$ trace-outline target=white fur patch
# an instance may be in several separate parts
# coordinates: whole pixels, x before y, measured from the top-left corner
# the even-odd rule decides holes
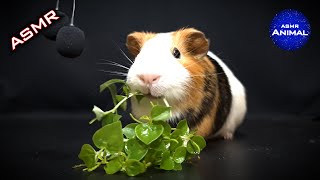
[[[234,75],[232,72],[223,61],[214,54],[212,52],[208,52],[208,55],[212,58],[218,62],[218,63],[222,68],[228,78],[230,87],[231,89],[232,99],[231,108],[229,114],[225,123],[222,127],[215,135],[216,136],[221,135],[225,137],[231,134],[233,134],[236,129],[243,121],[247,110],[246,101],[246,94],[244,86],[241,83]]]
[[[175,101],[184,98],[186,85],[190,82],[190,75],[187,69],[185,69],[181,63],[172,55],[173,43],[172,37],[172,33],[159,33],[154,37],[146,41],[136,58],[133,64],[130,68],[128,72],[127,78],[127,82],[132,90],[135,91],[137,90],[143,93],[149,93],[154,96],[160,97],[161,96],[165,97],[170,104],[170,101]],[[150,112],[151,107],[147,99],[138,104],[134,97],[132,100],[132,106],[133,114],[138,117],[145,114]],[[139,79],[139,75],[143,75],[144,74],[155,74],[161,76],[158,82],[150,86],[150,92],[143,82]]]

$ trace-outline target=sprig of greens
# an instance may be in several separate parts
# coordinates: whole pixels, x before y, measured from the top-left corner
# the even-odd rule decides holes
[[[137,98],[139,102],[144,96],[137,92],[131,92],[125,81],[118,79],[113,79],[106,82],[100,86],[100,93],[108,88],[112,96],[114,106],[111,110],[105,111],[94,105],[93,111],[96,117],[88,123],[91,124],[96,121],[102,122],[102,127],[95,132],[92,138],[93,143],[97,150],[89,144],[84,144],[78,156],[85,164],[74,166],[77,167],[85,166],[84,170],[90,172],[102,166],[107,174],[113,174],[120,171],[124,172],[129,176],[135,176],[145,172],[148,167],[153,167],[165,170],[182,170],[181,163],[198,155],[201,151],[206,146],[206,142],[202,136],[195,135],[195,131],[190,131],[186,120],[181,120],[178,124],[176,128],[172,128],[167,122],[171,115],[171,108],[165,99],[166,106],[151,103],[152,107],[150,114],[137,118],[130,114],[135,123],[131,123],[123,127],[120,119],[123,117],[117,113],[119,107],[125,110],[127,105],[126,101],[133,97]],[[118,95],[117,90],[116,83],[124,84],[122,88],[124,95]]]

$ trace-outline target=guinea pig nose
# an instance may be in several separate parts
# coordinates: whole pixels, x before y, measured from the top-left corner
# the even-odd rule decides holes
[[[160,75],[152,74],[141,74],[143,75],[138,75],[139,79],[146,84],[153,84],[159,81],[160,77],[161,77]]]

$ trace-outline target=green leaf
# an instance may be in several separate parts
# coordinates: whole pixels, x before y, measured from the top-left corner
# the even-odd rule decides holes
[[[95,114],[98,121],[102,120],[101,119],[104,115],[104,111],[99,108],[100,107],[94,106],[94,108],[92,110]]]
[[[179,122],[176,128],[177,129],[181,130],[182,135],[188,134],[189,132],[189,128],[186,120],[183,120],[179,121]]]
[[[114,106],[117,104],[116,96],[117,94],[117,88],[115,84],[112,84],[108,86],[108,88],[110,92],[113,102]]]
[[[166,145],[163,140],[162,138],[158,138],[158,139],[152,142],[149,147],[155,150],[160,151],[165,151],[166,149]]]
[[[125,98],[126,98],[126,96],[118,95],[116,95],[116,97],[117,103],[118,103]],[[125,111],[127,108],[127,102],[125,101],[119,106]]]
[[[181,146],[177,148],[176,149],[173,155],[173,160],[177,163],[181,163],[185,160],[186,152],[186,150],[187,152],[186,147]]]
[[[110,152],[118,152],[122,151],[124,145],[123,141],[122,126],[120,121],[118,121],[104,126],[95,132],[92,139],[96,147],[102,149],[104,148]]]
[[[193,140],[189,140],[187,144],[187,151],[192,154],[199,154],[200,152],[200,148],[197,144],[197,142],[196,144]]]
[[[171,139],[175,139],[179,138],[179,137],[184,135],[183,131],[181,129],[178,129],[174,130],[171,134]]]
[[[119,171],[120,169],[121,171],[122,165],[122,164],[118,156],[118,158],[113,159],[107,163],[104,167],[105,172],[108,174],[113,174]]]
[[[123,134],[129,139],[134,138],[136,136],[135,133],[135,127],[139,124],[137,123],[132,123],[130,124],[129,124],[122,129]]]
[[[125,81],[126,80],[118,79],[112,79],[100,85],[100,92],[102,92],[108,87],[113,84],[118,83],[123,83],[124,85]]]
[[[149,149],[147,154],[146,155],[143,160],[147,163],[150,162],[154,165],[160,165],[162,158],[162,151],[157,151],[153,149]]]
[[[181,138],[179,137],[175,139],[179,142],[177,144],[175,141],[171,141],[170,144],[170,148],[169,146],[170,151],[174,152],[176,148],[180,147],[181,145],[182,147],[183,142]]]
[[[197,129],[194,129],[190,131],[189,134],[195,135],[197,131]]]
[[[80,152],[78,156],[80,160],[81,159],[84,162],[87,167],[87,168],[91,168],[95,166],[98,160],[96,153],[96,152],[92,146],[88,144],[84,144],[82,147]]]
[[[128,176],[135,176],[144,172],[145,172],[146,168],[144,164],[138,161],[139,160],[128,159],[126,162],[125,166],[125,170]]]
[[[161,121],[155,121],[154,124],[159,124],[163,126],[164,128],[163,134],[162,135],[166,137],[170,137],[171,131],[171,127],[167,122]]]
[[[146,155],[148,151],[148,147],[143,143],[139,140],[135,138],[128,140],[125,146],[125,151],[128,155],[128,159],[132,159],[139,160],[139,161]]]
[[[141,141],[147,145],[154,141],[162,135],[164,129],[162,125],[150,124],[144,123],[136,126],[135,131],[136,135]]]
[[[140,103],[140,101],[146,96],[142,95],[139,94],[134,97],[137,99],[138,103]]]
[[[122,89],[126,96],[128,96],[130,92],[130,88],[126,83],[122,88]]]
[[[119,121],[122,116],[118,114],[110,113],[108,114],[103,117],[102,116],[101,123],[102,121],[102,126],[104,126],[108,124],[110,124],[114,122]]]
[[[193,141],[199,146],[200,150],[202,150],[206,147],[206,143],[205,139],[201,136],[196,135],[192,137],[191,140]]]
[[[172,170],[178,171],[182,170],[182,165],[179,163],[174,163],[174,169]]]
[[[190,160],[196,156],[196,154],[192,154],[187,151],[186,158],[184,159],[189,160]]]
[[[166,121],[170,118],[171,114],[171,107],[163,106],[159,105],[155,105],[152,109],[151,112],[151,116],[152,120],[157,121]]]
[[[166,170],[173,170],[174,168],[174,162],[171,156],[170,157],[170,153],[169,151],[165,151],[163,155],[162,162],[161,160],[160,168]]]

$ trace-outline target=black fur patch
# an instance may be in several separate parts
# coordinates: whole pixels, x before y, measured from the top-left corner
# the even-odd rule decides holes
[[[214,94],[216,86],[214,81],[212,80],[212,76],[209,72],[205,72],[206,77],[205,75],[204,84],[205,82],[204,91],[205,95],[201,102],[200,111],[198,112],[194,111],[196,110],[192,108],[187,109],[186,112],[182,113],[184,114],[184,117],[181,119],[176,119],[172,122],[178,123],[179,120],[186,119],[189,127],[192,128],[193,128],[200,124],[204,117],[209,114],[213,107],[214,100],[215,96],[215,94]],[[176,124],[172,124],[171,122],[171,126],[176,126]]]
[[[222,128],[223,124],[225,123],[230,111],[232,100],[232,96],[229,81],[227,76],[220,65],[219,66],[218,62],[213,59],[209,56],[207,56],[211,61],[214,65],[216,69],[218,76],[219,91],[220,95],[219,103],[217,109],[216,118],[215,120],[213,133],[217,132],[218,130]]]
[[[191,111],[186,112],[186,116],[185,118],[187,119],[189,127],[192,128],[200,124],[204,117],[210,113],[213,108],[215,96],[214,92],[215,92],[216,85],[214,81],[212,79],[212,75],[209,73],[211,72],[205,72],[205,76],[206,74],[204,81],[205,86],[204,87],[204,97],[202,100],[202,101],[199,112],[195,112],[194,110],[189,110]]]

